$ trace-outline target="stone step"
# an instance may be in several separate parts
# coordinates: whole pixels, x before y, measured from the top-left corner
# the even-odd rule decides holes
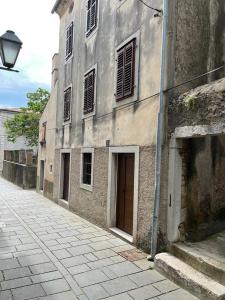
[[[168,253],[161,253],[156,255],[155,260],[155,268],[164,275],[199,298],[206,300],[225,300],[225,287],[211,278],[203,274],[190,266],[181,260],[172,255]]]
[[[214,255],[213,254],[214,248],[212,248],[211,253],[208,252],[203,249],[197,247],[193,244],[176,243],[171,246],[170,252],[178,258],[182,260],[186,263],[194,268],[199,271],[210,277],[219,283],[225,285],[225,259],[224,257],[224,261],[218,259],[218,256]]]

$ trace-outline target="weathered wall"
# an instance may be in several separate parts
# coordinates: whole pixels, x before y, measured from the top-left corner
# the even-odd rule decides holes
[[[154,176],[155,168],[155,147],[140,147],[139,176],[139,191],[138,214],[138,220],[137,241],[137,245],[143,249],[149,251],[150,247],[150,240],[151,232],[152,218],[154,199],[154,184],[155,174]]]
[[[56,105],[57,101],[58,79],[58,54],[54,54],[52,62],[52,78],[51,93],[50,98],[41,117],[39,124],[39,141],[41,141],[42,135],[42,127],[43,123],[46,123],[46,143],[42,145],[39,143],[38,156],[38,165],[37,174],[38,176],[37,187],[38,192],[40,188],[40,168],[41,160],[44,161],[44,185],[43,192],[44,196],[49,197],[47,198],[53,199],[53,191],[54,171],[55,163],[54,159],[55,151],[55,138],[57,129],[56,126]]]
[[[172,31],[174,45],[170,54],[175,57],[175,62],[174,67],[174,73],[172,85],[175,85],[188,80],[197,75],[199,75],[225,64],[225,38],[225,25],[223,21],[225,17],[225,4],[223,0],[174,0],[173,5],[175,6],[174,15],[175,20],[174,27]],[[223,70],[212,75],[206,76],[202,79],[191,82],[174,91],[179,93],[203,84],[209,81],[224,77],[225,71]]]
[[[61,17],[59,49],[60,56],[59,65],[60,74],[59,81],[59,94],[57,106],[57,126],[59,130],[57,137],[57,148],[65,147],[90,146],[100,147],[105,146],[105,141],[110,140],[112,145],[155,145],[156,116],[158,109],[158,96],[142,103],[134,104],[130,108],[113,113],[113,109],[125,103],[133,102],[147,97],[159,91],[160,57],[161,35],[161,18],[153,18],[153,12],[138,1],[134,0],[114,1],[99,1],[99,9],[98,30],[88,38],[85,37],[86,17],[86,1],[75,1],[73,10],[69,14],[69,10]],[[139,37],[138,49],[139,53],[139,73],[137,82],[135,86],[137,97],[115,103],[115,84],[114,80],[116,60],[116,48],[129,37],[136,33]],[[84,73],[97,63],[97,70],[96,113],[94,117],[82,119],[83,83]],[[63,91],[71,82],[73,89],[72,118],[71,130],[67,130],[68,125],[63,126]],[[73,57],[65,64],[65,30],[72,20],[74,21],[74,50]],[[160,8],[162,0],[155,0],[154,5]],[[64,135],[66,131],[70,131],[70,139]],[[99,119],[97,117],[110,113],[107,117]],[[69,140],[69,143],[65,145],[65,140]]]
[[[93,164],[94,168],[93,180],[94,180],[92,192],[81,188],[80,185],[80,172],[81,154],[80,149],[73,149],[71,155],[71,181],[69,207],[74,211],[80,215],[91,221],[104,227],[106,227],[106,214],[108,178],[108,148],[95,148],[94,153],[94,160]]]
[[[31,189],[36,188],[36,181],[37,167],[35,166],[28,166],[4,160],[3,163],[3,170],[2,174],[4,178],[25,189]]]
[[[183,141],[183,145],[185,153],[184,158],[186,166],[183,170],[183,174],[185,183],[185,192],[183,195],[182,207],[186,207],[186,218],[185,222],[186,234],[186,239],[197,240],[201,239],[209,235],[225,228],[225,184],[224,180],[225,166],[225,137],[221,135],[222,136],[209,136],[204,138],[188,139]]]
[[[14,150],[29,149],[31,148],[27,146],[23,137],[20,137],[16,139],[15,143],[10,142],[7,140],[6,131],[4,127],[4,122],[9,119],[10,119],[16,115],[14,114],[18,114],[18,111],[16,110],[4,109],[0,109],[0,172],[1,172],[3,168],[4,150]]]

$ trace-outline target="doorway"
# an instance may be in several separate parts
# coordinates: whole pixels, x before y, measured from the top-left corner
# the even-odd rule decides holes
[[[62,156],[62,173],[63,179],[62,177],[63,182],[62,187],[62,199],[68,201],[69,197],[69,191],[70,173],[70,153],[63,153]]]
[[[117,203],[116,222],[116,226],[123,231],[131,235],[133,234],[133,207],[134,185],[134,154],[128,153],[123,154],[121,152],[118,156],[118,162],[117,185]]]
[[[40,182],[39,187],[40,191],[43,191],[44,187],[44,160],[41,160],[40,163]]]

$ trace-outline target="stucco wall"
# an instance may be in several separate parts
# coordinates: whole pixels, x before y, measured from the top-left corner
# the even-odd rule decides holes
[[[114,1],[99,1],[99,11],[98,28],[94,34],[87,38],[85,37],[86,17],[86,1],[75,1],[72,13],[66,12],[61,18],[59,47],[59,94],[57,106],[57,126],[59,130],[57,137],[57,148],[63,147],[63,141],[69,140],[69,145],[64,143],[64,147],[91,146],[100,147],[105,145],[105,140],[110,140],[112,145],[155,145],[156,117],[158,110],[158,96],[141,103],[132,105],[130,108],[115,112],[114,108],[123,104],[143,99],[159,91],[161,31],[161,18],[153,18],[153,12],[138,1],[134,0]],[[137,82],[135,86],[137,97],[115,103],[115,80],[116,48],[135,33],[139,40],[138,46],[139,56]],[[82,120],[83,82],[85,72],[97,63],[96,115],[93,117]],[[73,90],[72,113],[72,121],[70,133],[70,139],[66,136],[69,131],[63,128],[63,91],[71,82]],[[71,21],[74,21],[74,48],[73,55],[69,62],[65,63],[65,31]],[[160,8],[162,1],[158,0],[153,4]],[[99,119],[97,118],[109,112],[107,117]]]
[[[55,138],[57,129],[56,126],[56,105],[57,101],[58,79],[58,56],[56,53],[53,57],[52,70],[52,83],[50,99],[49,100],[41,117],[39,124],[39,142],[42,138],[42,127],[45,122],[46,126],[46,143],[42,145],[39,143],[38,156],[38,166],[37,173],[38,177],[37,186],[37,190],[39,190],[40,184],[40,168],[41,160],[44,161],[44,187],[43,192],[45,196],[52,199],[53,197],[53,190],[54,172],[55,162],[54,158],[55,152]]]

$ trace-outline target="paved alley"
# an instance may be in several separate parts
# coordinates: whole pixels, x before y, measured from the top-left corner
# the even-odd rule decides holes
[[[13,300],[32,299],[53,300],[119,299],[126,300],[131,299],[190,300],[196,298],[178,287],[151,268],[151,263],[144,258],[133,261],[125,258],[124,251],[135,250],[135,248],[108,232],[92,224],[43,197],[34,191],[25,191],[0,178],[0,205],[1,209],[0,220],[0,300]]]

